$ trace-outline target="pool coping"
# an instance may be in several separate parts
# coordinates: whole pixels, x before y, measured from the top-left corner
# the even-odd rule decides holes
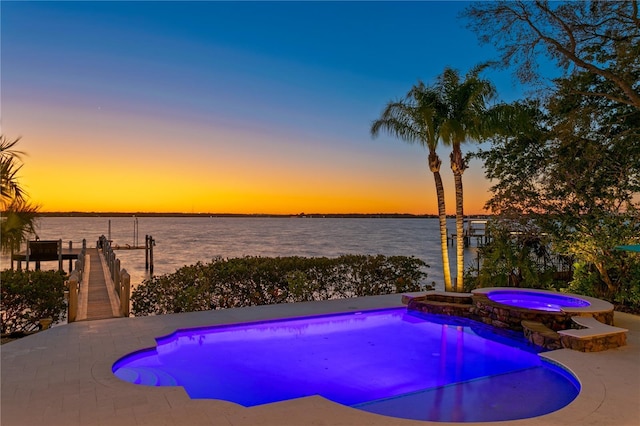
[[[155,337],[168,335],[177,329],[353,311],[397,307],[402,307],[401,294],[319,302],[309,302],[147,317],[125,318],[78,322],[57,327],[1,346],[1,404],[0,422],[4,425],[121,425],[169,424],[174,425],[213,424],[232,425],[403,425],[454,424],[415,421],[381,416],[343,406],[316,396],[247,408],[225,401],[207,400],[191,400],[181,387],[144,387],[125,382],[115,377],[110,370],[113,363],[128,353],[155,345]],[[565,367],[577,377],[583,390],[572,403],[562,409],[544,416],[508,422],[515,425],[633,425],[640,416],[640,369],[637,360],[640,355],[640,316],[615,312],[616,325],[629,329],[626,346],[605,352],[585,353],[563,349],[545,353],[544,357]]]

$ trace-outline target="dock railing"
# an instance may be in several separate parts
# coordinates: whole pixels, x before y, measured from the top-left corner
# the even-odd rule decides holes
[[[121,262],[117,257],[114,250],[110,242],[103,234],[98,241],[99,248],[101,248],[114,286],[115,293],[118,295],[120,303],[120,314],[124,317],[128,317],[130,312],[129,306],[131,285],[130,284],[130,275],[125,269],[121,269]]]
[[[68,301],[68,312],[67,319],[69,323],[76,321],[78,310],[78,296],[80,289],[80,285],[83,281],[85,268],[86,252],[86,239],[83,239],[82,244],[82,248],[76,260],[74,269],[70,272],[67,284],[69,294]],[[72,243],[70,242],[70,250],[72,247]]]

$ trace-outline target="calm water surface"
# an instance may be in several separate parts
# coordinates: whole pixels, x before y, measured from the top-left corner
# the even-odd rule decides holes
[[[62,239],[65,248],[71,240],[75,247],[80,247],[82,239],[87,239],[88,247],[95,247],[99,235],[111,236],[113,243],[121,246],[130,245],[144,245],[145,235],[152,235],[156,243],[154,250],[154,274],[158,275],[173,272],[180,267],[201,261],[206,262],[217,256],[227,257],[254,256],[320,256],[333,257],[345,254],[374,254],[415,256],[423,260],[429,265],[427,283],[435,282],[438,289],[443,289],[443,276],[440,255],[438,220],[429,218],[398,219],[364,218],[341,219],[337,218],[226,218],[204,217],[137,217],[137,242],[135,232],[136,217],[46,217],[39,219],[38,236],[42,239]],[[147,278],[144,250],[117,250],[122,266],[132,275],[132,284],[136,284]],[[475,248],[465,249],[465,266],[475,263]],[[455,274],[455,247],[450,246],[451,274]],[[5,255],[2,259],[2,269],[9,267],[9,260]],[[449,220],[448,227],[450,233],[455,229],[455,220]]]

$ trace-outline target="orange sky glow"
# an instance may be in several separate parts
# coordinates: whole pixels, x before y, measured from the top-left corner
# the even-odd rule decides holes
[[[295,214],[300,213],[393,213],[438,214],[432,174],[427,168],[425,149],[418,146],[400,145],[394,152],[372,143],[372,147],[361,152],[340,148],[339,143],[326,144],[321,140],[304,140],[305,135],[289,135],[279,130],[277,137],[261,135],[262,144],[252,144],[259,136],[250,131],[205,127],[172,129],[170,124],[121,116],[98,110],[91,112],[67,110],[45,105],[32,110],[22,117],[39,116],[39,122],[46,125],[23,136],[19,146],[26,154],[20,178],[31,198],[45,212],[142,212]],[[465,173],[465,210],[467,214],[484,214],[483,206],[488,197],[488,182],[482,177],[478,166]],[[443,161],[442,173],[448,202],[447,213],[454,214],[454,192],[451,172],[447,163],[448,153],[444,147],[441,154]],[[197,149],[184,148],[183,139],[196,145]],[[65,121],[84,123],[81,127]],[[212,139],[225,144],[211,144]]]
[[[455,18],[464,5],[433,2],[367,4],[366,10],[356,3],[239,3],[197,2],[193,4],[142,2],[10,2],[3,5],[2,134],[9,139],[22,137],[18,149],[27,153],[19,179],[42,212],[130,212],[275,214],[322,213],[393,213],[438,214],[433,177],[426,164],[427,150],[387,135],[371,138],[370,127],[388,102],[402,97],[419,78],[430,83],[447,65],[465,71],[490,56],[490,51],[466,49],[477,41]],[[464,174],[466,215],[484,214],[490,186],[477,159]],[[448,213],[455,212],[453,180],[449,164],[450,147],[439,147]],[[407,24],[407,19],[419,19],[421,27],[440,29],[443,43],[403,45],[406,40],[430,40],[417,26]],[[377,58],[373,50],[377,41],[386,43],[392,34],[402,40],[386,58]],[[280,27],[265,26],[261,7],[283,18]],[[300,22],[290,17],[323,15],[322,19]],[[379,30],[397,25],[396,33]],[[464,47],[468,55],[451,55]],[[422,47],[434,55],[418,53]]]

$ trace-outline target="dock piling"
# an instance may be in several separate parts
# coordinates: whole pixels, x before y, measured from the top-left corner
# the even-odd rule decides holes
[[[113,276],[112,277],[114,284],[115,282],[115,286],[116,294],[120,297],[121,297],[120,290],[120,271],[121,263],[120,259],[116,258],[114,262]]]
[[[151,235],[145,235],[145,270],[149,270],[151,275],[153,272],[154,266],[153,257],[153,246],[155,246],[155,241]]]
[[[130,291],[131,288],[130,283],[130,276],[126,270],[127,269],[122,269],[120,275],[121,281],[119,295],[120,293],[120,303],[121,315],[124,317],[129,317]]]
[[[153,249],[154,245],[155,247],[155,240],[150,236],[149,256],[150,262],[150,266],[149,271],[152,276],[153,274],[154,266]]]
[[[68,322],[70,323],[76,321],[77,314],[78,310],[78,283],[79,281],[77,273],[75,271],[71,273],[68,282],[69,293],[68,314]]]
[[[69,264],[68,262],[69,273],[71,273],[73,268],[73,264],[72,259],[69,259]],[[73,248],[73,242],[71,241],[69,241],[69,251],[71,252]]]

